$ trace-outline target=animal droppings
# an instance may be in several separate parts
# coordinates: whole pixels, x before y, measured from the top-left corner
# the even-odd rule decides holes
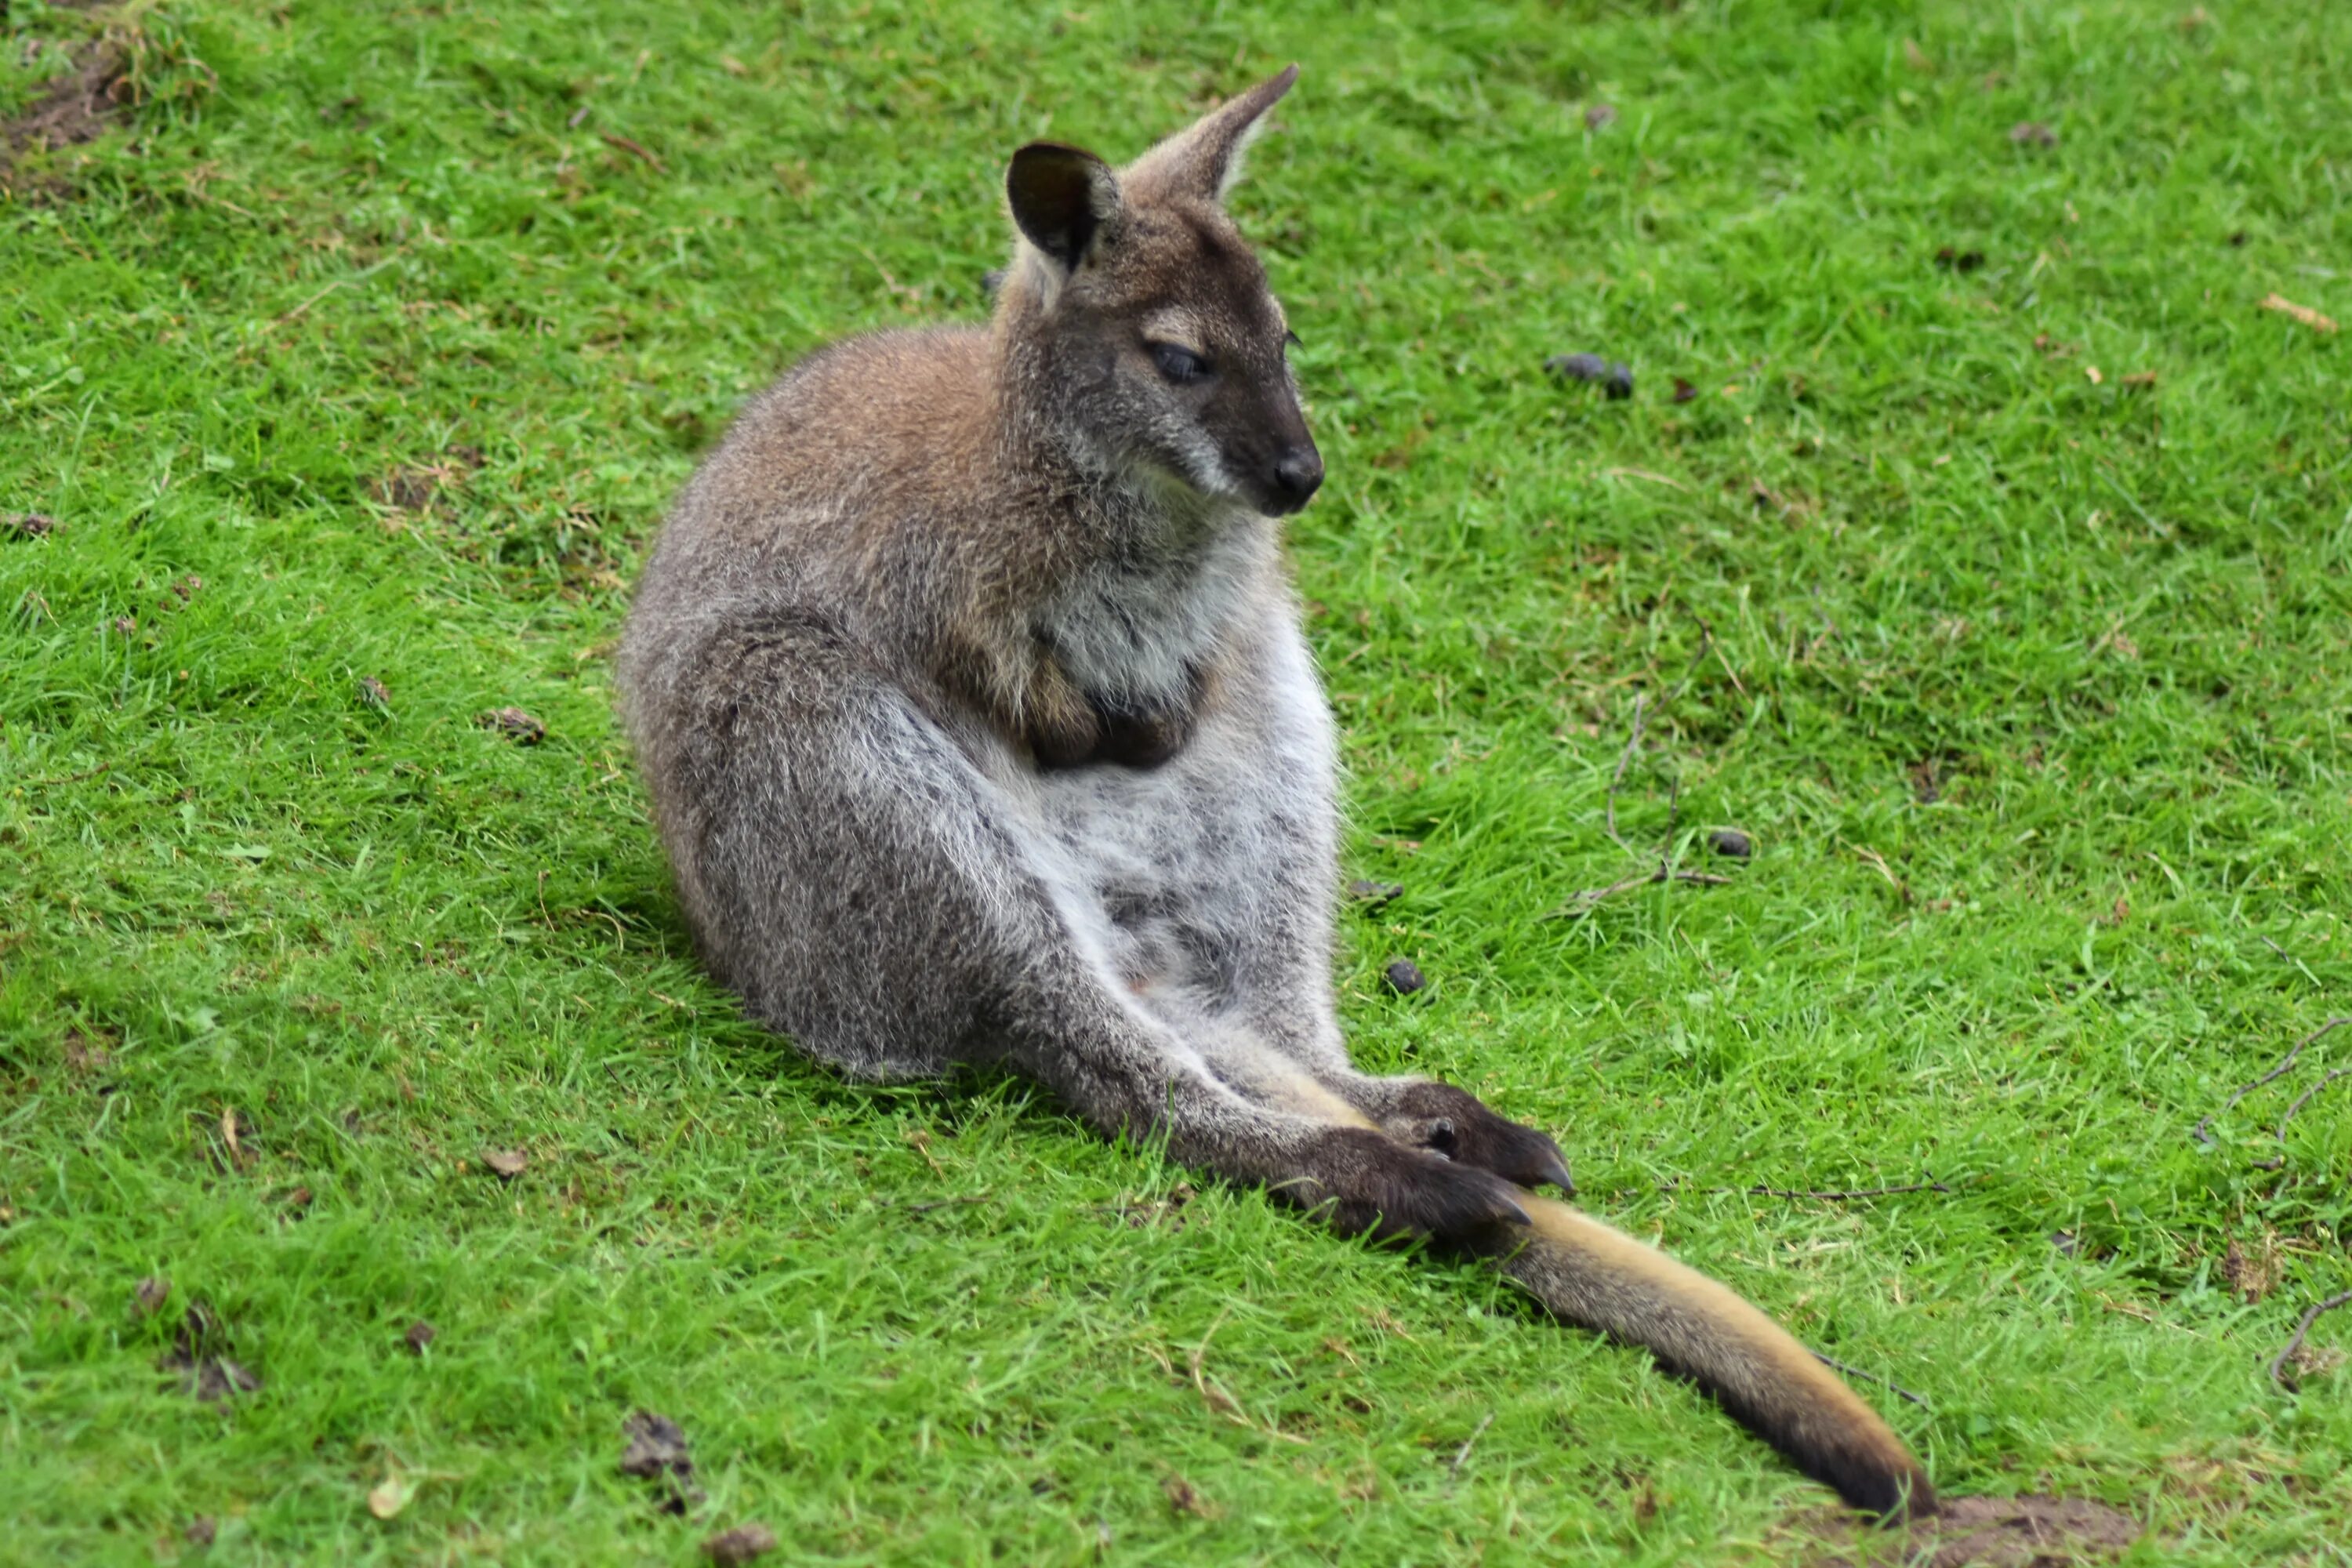
[[[705,1495],[694,1478],[694,1467],[683,1431],[675,1422],[656,1413],[639,1410],[625,1418],[622,1430],[628,1442],[619,1466],[624,1474],[641,1479],[666,1478],[667,1494],[660,1505],[663,1511],[682,1516],[689,1507],[703,1500]]]
[[[1545,366],[1559,380],[1601,384],[1609,397],[1615,400],[1629,397],[1633,390],[1633,377],[1630,366],[1622,362],[1612,363],[1600,355],[1587,352],[1553,356],[1546,360]]]
[[[1411,960],[1401,957],[1390,960],[1383,971],[1385,981],[1393,992],[1399,994],[1410,994],[1424,988],[1427,983],[1424,975]]]
[[[739,1568],[776,1548],[777,1538],[772,1531],[762,1525],[751,1524],[736,1527],[711,1536],[702,1542],[702,1551],[719,1568]]]
[[[520,708],[507,707],[478,714],[475,721],[478,727],[494,731],[512,740],[519,745],[535,745],[544,739],[547,730],[543,722]]]

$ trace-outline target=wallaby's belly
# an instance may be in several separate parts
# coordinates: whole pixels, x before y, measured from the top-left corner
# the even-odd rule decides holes
[[[1271,931],[1322,921],[1336,878],[1336,810],[1331,726],[1304,646],[1286,631],[1262,663],[1240,673],[1175,756],[1150,768],[1104,764],[1033,774],[1021,802],[1064,916],[1111,980],[1160,1010],[1213,1013],[1238,1004],[1260,966],[1252,949]]]

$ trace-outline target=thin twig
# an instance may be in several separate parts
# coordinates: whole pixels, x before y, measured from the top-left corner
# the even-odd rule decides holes
[[[1582,890],[1571,896],[1571,900],[1548,911],[1540,918],[1549,919],[1580,917],[1600,902],[1618,893],[1638,887],[1673,881],[1711,886],[1729,885],[1733,879],[1719,875],[1675,869],[1663,862],[1655,870],[1622,879],[1605,888]]]
[[[2292,1068],[2302,1050],[2337,1027],[2352,1025],[2352,1016],[2338,1016],[2329,1019],[2296,1043],[2268,1073],[2238,1088],[2218,1111],[2208,1113],[2192,1131],[2192,1136],[2197,1142],[2210,1146],[2215,1142],[2206,1131],[2216,1115],[2227,1113],[2250,1092],[2274,1080]]]
[[[1702,628],[1702,643],[1683,679],[1666,700],[1670,703],[1679,699],[1688,689],[1715,646],[1711,625],[1706,619],[1694,614],[1692,617]]]
[[[1740,1189],[1748,1194],[1793,1199],[1807,1199],[1825,1201],[1845,1201],[1872,1197],[1923,1192],[1950,1193],[1952,1189],[1948,1184],[1930,1179],[1922,1183],[1864,1189],[1809,1191],[1779,1189],[1763,1186]]]
[[[1669,819],[1665,834],[1665,847],[1658,852],[1658,863],[1654,871],[1620,880],[1604,888],[1581,890],[1541,918],[1582,913],[1607,898],[1636,887],[1675,881],[1704,885],[1729,885],[1730,878],[1705,873],[1675,870],[1671,857],[1675,832],[1679,821],[1679,773],[1670,781]],[[1628,737],[1615,765],[1605,797],[1604,825],[1609,837],[1628,852],[1641,853],[1618,829],[1615,805],[1628,765],[1640,746],[1648,715],[1647,693],[1637,694]],[[1687,691],[1715,645],[1712,626],[1704,617],[1694,616],[1703,633],[1700,647],[1681,681],[1664,700],[1669,705]]]
[[[1855,1367],[1815,1351],[1814,1357],[1825,1365],[1849,1377],[1859,1377],[1878,1383],[1898,1396],[1923,1408],[1928,1405],[1924,1397],[1903,1387],[1884,1375]]]
[[[1210,1340],[1227,1317],[1231,1310],[1229,1306],[1222,1309],[1188,1358],[1192,1379],[1198,1393],[1208,1406],[1236,1425],[1276,1439],[1302,1446],[1307,1445],[1307,1439],[1253,1421],[1228,1393],[1206,1380],[1203,1368],[1206,1349]]]
[[[31,781],[31,788],[55,787],[84,781],[110,771],[114,764],[110,762],[69,775]]]
[[[2299,1392],[2299,1380],[2286,1370],[2286,1363],[2302,1348],[2310,1329],[2322,1314],[2352,1301],[2352,1289],[2347,1289],[2315,1303],[2305,1310],[2288,1342],[2270,1363],[2269,1372],[2273,1382],[2286,1393]]]
[[[1475,1444],[1492,1423],[1495,1417],[1491,1412],[1484,1415],[1472,1433],[1457,1450],[1449,1468],[1449,1476],[1457,1477],[1470,1454]]]
[[[902,1205],[902,1211],[910,1214],[923,1214],[944,1207],[982,1204],[989,1201],[991,1194],[984,1192],[977,1194],[960,1195]]]
[[[1626,768],[1639,743],[1645,721],[1646,694],[1637,694],[1629,736],[1619,758],[1607,793],[1605,824],[1608,834],[1618,844],[1630,851],[1634,847],[1619,831],[1616,824],[1615,803]]]
[[[289,310],[274,319],[272,325],[288,323],[299,318],[329,294],[349,284],[349,278],[336,279]]]
[[[2284,1142],[2287,1124],[2305,1105],[2329,1084],[2339,1079],[2352,1074],[2352,1067],[2342,1067],[2329,1070],[2318,1083],[2307,1089],[2290,1105],[2279,1122],[2274,1135],[2277,1141]]]
[[[628,153],[647,163],[656,172],[666,174],[667,167],[662,159],[638,142],[626,136],[612,132],[600,132],[601,139],[608,144]]]

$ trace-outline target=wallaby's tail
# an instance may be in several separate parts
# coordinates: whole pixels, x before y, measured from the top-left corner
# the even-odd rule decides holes
[[[1893,1518],[1921,1518],[1936,1510],[1935,1493],[1922,1468],[1880,1416],[1789,1333],[1731,1290],[1566,1205],[1522,1193],[1519,1200],[1531,1216],[1531,1227],[1501,1226],[1492,1260],[1559,1320],[1647,1348],[1670,1371],[1696,1379],[1738,1419],[1771,1443],[1806,1473],[1832,1488],[1859,1509]]]

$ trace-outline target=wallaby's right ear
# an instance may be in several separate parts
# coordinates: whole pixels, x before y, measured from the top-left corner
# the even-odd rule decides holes
[[[1122,207],[1117,177],[1108,164],[1092,153],[1064,144],[1040,142],[1023,146],[1013,156],[1005,181],[1012,214],[1022,234],[1067,273],[1075,271],[1096,242],[1116,225]]]

